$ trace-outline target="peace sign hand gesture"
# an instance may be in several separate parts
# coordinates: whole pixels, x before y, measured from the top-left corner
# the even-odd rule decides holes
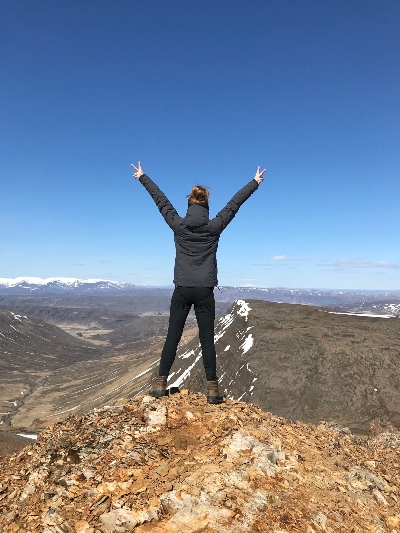
[[[254,180],[256,180],[258,184],[259,184],[264,181],[264,179],[263,175],[266,171],[266,169],[265,169],[260,172],[260,166],[258,166]]]
[[[138,167],[134,167],[136,166],[133,164],[130,165],[137,171],[133,174],[133,175],[135,179],[139,178],[144,174],[142,170],[140,160],[138,163]]]

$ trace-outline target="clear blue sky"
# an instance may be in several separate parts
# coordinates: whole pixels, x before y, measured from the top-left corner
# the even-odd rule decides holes
[[[4,0],[1,4],[0,164],[1,180],[0,241],[0,278],[21,276],[99,278],[143,284],[171,284],[174,258],[173,236],[141,184],[132,178],[130,163],[141,160],[144,171],[160,186],[183,216],[186,209],[186,195],[196,182],[210,187],[212,217],[254,175],[257,165],[267,168],[266,179],[222,235],[219,250],[219,280],[221,285],[382,289],[400,289],[400,155],[400,2],[396,0],[200,0],[127,0],[43,1]]]

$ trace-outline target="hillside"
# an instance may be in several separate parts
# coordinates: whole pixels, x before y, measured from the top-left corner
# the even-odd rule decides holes
[[[228,398],[256,403],[261,408],[290,419],[316,423],[322,420],[334,421],[350,427],[356,433],[365,434],[374,419],[400,426],[400,320],[342,314],[324,308],[240,299],[216,323],[217,363],[221,389]],[[99,359],[77,361],[60,370],[45,374],[45,381],[24,402],[13,416],[12,423],[15,427],[43,427],[50,422],[62,419],[70,413],[81,414],[121,396],[130,397],[148,390],[155,375],[165,332],[165,317],[150,316],[137,319],[109,333],[96,337],[109,346],[101,346],[102,352],[109,351]],[[196,330],[187,330],[167,384],[201,392],[205,391],[205,380],[198,335],[191,339]],[[149,319],[154,330],[149,338],[145,319]],[[8,396],[5,400],[14,400],[16,396]],[[11,373],[13,380],[20,375]]]
[[[11,423],[11,428],[27,428],[30,432],[39,430],[55,422],[62,420],[72,413],[82,415],[94,408],[113,401],[122,395],[136,395],[147,390],[149,377],[157,364],[161,350],[161,346],[157,345],[141,352],[119,356],[108,356],[100,360],[84,361],[73,364],[54,372],[42,383],[38,384],[20,407],[12,414]]]
[[[141,317],[104,335],[95,334],[92,338],[104,340],[98,342],[107,345],[96,346],[68,334],[59,328],[32,317],[2,313],[9,321],[0,322],[0,348],[8,347],[0,356],[4,369],[0,376],[0,422],[14,428],[37,429],[64,418],[72,412],[82,414],[93,408],[115,400],[122,395],[129,396],[138,394],[147,389],[150,377],[158,362],[162,348],[168,317],[147,316]],[[187,327],[180,342],[184,344],[194,336],[197,330]],[[2,447],[2,438],[11,437],[9,433],[0,437],[0,456]],[[194,318],[189,317],[188,326],[193,325]]]
[[[23,296],[0,295],[0,308],[5,309],[10,309],[14,311],[18,308],[21,310],[26,306],[51,307],[55,308],[98,309],[105,309],[119,312],[123,312],[136,314],[150,312],[161,313],[169,311],[170,301],[172,290],[159,290],[154,292],[149,290],[143,294],[144,290],[134,295],[65,295],[41,296],[37,295]]]
[[[286,420],[265,412],[254,405],[228,400],[220,406],[209,406],[202,394],[183,392],[161,400],[141,396],[98,409],[79,417],[73,416],[45,430],[38,441],[0,463],[0,499],[4,508],[0,518],[0,529],[6,533],[123,533],[127,531],[161,533],[292,533],[396,532],[400,524],[400,469],[399,452],[389,446],[398,446],[399,438],[381,434],[367,443],[358,442],[346,429],[319,427]]]
[[[59,328],[37,318],[5,311],[0,311],[0,372],[16,371],[20,372],[43,369],[50,370],[73,363],[79,360],[92,358],[100,353],[93,346],[80,340],[76,339]]]
[[[158,341],[165,337],[168,327],[169,315],[165,313],[144,313],[139,315],[131,312],[117,311],[106,308],[76,307],[64,307],[51,305],[51,299],[47,306],[29,304],[23,299],[10,299],[8,306],[3,303],[0,308],[8,308],[15,314],[29,316],[34,316],[50,324],[55,325],[74,336],[93,342],[98,345],[109,346],[108,353],[118,351],[143,349],[149,342]],[[195,317],[189,316],[185,329],[197,326]]]
[[[154,361],[158,359],[168,324],[168,316],[149,315],[141,316],[104,309],[38,307],[26,305],[18,309],[37,314],[36,316],[0,311],[0,426],[4,424],[27,428],[36,420],[46,424],[51,420],[58,420],[66,416],[70,410],[82,412],[117,398],[121,394],[137,394],[141,389],[141,379],[135,377],[143,372],[150,373]],[[195,324],[194,316],[188,318],[182,342],[192,338],[197,330],[190,330]],[[11,434],[0,435],[0,455],[2,447],[2,438],[10,438]]]
[[[0,421],[7,421],[28,399],[33,390],[39,385],[45,382],[53,372],[69,366],[79,361],[98,360],[102,357],[102,351],[90,344],[73,337],[57,327],[35,318],[4,311],[0,311]]]
[[[111,310],[104,310],[100,308],[72,307],[67,307],[48,305],[43,306],[30,303],[21,298],[20,302],[18,298],[10,298],[9,305],[5,305],[3,298],[0,308],[6,310],[10,310],[17,314],[24,315],[34,316],[56,326],[63,327],[72,327],[76,326],[89,328],[110,329],[114,329],[136,320],[139,317],[133,313],[120,312]]]
[[[48,312],[51,317],[57,317],[59,309],[69,308],[78,311],[85,309],[93,309],[97,317],[100,310],[132,315],[155,314],[169,314],[170,302],[172,293],[172,289],[143,289],[132,295],[71,295],[36,296],[22,296],[0,295],[0,309],[10,310],[22,314],[37,314],[36,309],[44,309],[40,312]],[[225,312],[235,299],[226,300],[222,292],[222,301],[218,301],[220,295],[216,290],[216,314],[219,315]]]
[[[273,303],[254,300],[238,300],[216,324],[217,365],[221,388],[228,397],[254,403],[279,416],[316,423],[320,420],[331,420],[350,427],[357,432],[367,432],[371,421],[377,419],[390,422],[400,427],[400,320],[396,318],[377,318],[336,313],[328,309],[309,306]],[[179,351],[169,379],[169,386],[179,386],[196,391],[204,391],[205,383],[199,339],[195,338]]]

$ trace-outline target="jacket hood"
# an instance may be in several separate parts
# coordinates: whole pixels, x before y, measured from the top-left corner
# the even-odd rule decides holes
[[[209,221],[209,214],[208,207],[195,204],[191,204],[188,208],[186,215],[183,219],[183,223],[188,227],[195,228],[200,227],[206,225]]]

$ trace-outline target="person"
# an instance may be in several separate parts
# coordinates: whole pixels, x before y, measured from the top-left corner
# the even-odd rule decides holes
[[[218,286],[216,254],[221,233],[233,219],[240,207],[259,187],[266,169],[262,170],[258,166],[254,179],[237,192],[227,204],[213,219],[209,219],[209,189],[199,185],[194,186],[188,198],[188,207],[185,217],[180,217],[170,201],[154,182],[143,172],[139,161],[137,166],[131,165],[135,171],[133,175],[146,189],[156,204],[161,214],[174,233],[176,252],[173,283],[175,287],[171,300],[168,332],[160,359],[159,376],[155,381],[155,388],[149,392],[154,397],[166,396],[167,379],[176,355],[177,349],[189,311],[193,305],[199,329],[199,336],[207,384],[207,403],[220,404],[223,400],[218,388],[218,380],[216,370],[216,354],[214,342],[214,328],[215,312],[214,287]]]

